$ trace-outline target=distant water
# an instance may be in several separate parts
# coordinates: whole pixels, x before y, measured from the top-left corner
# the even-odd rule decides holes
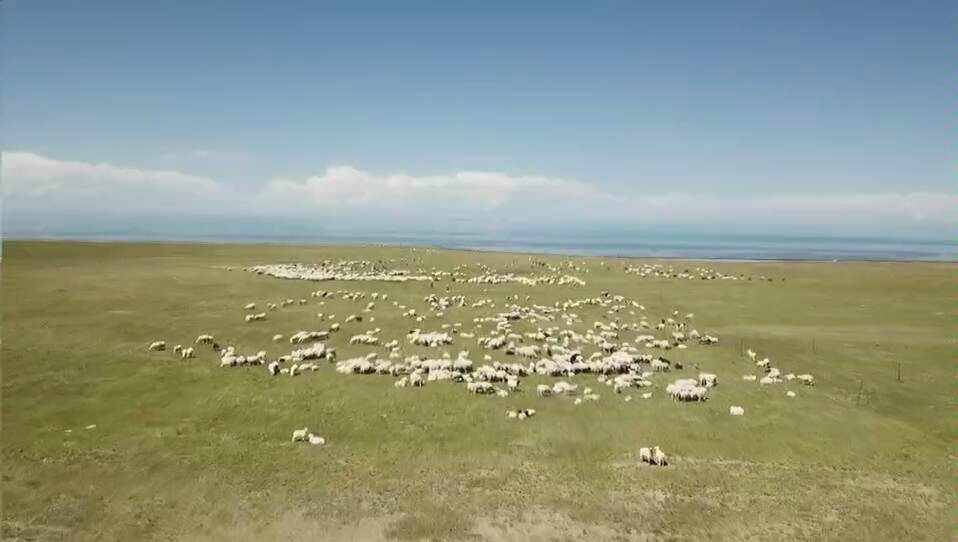
[[[520,230],[491,232],[457,231],[444,233],[367,231],[360,233],[310,230],[272,220],[259,223],[246,222],[242,230],[224,228],[222,222],[205,224],[162,223],[111,225],[85,223],[83,228],[72,227],[68,230],[47,227],[41,232],[5,228],[4,238],[33,238],[113,241],[154,241],[232,243],[317,244],[378,244],[478,250],[591,256],[753,261],[783,260],[788,261],[954,261],[956,257],[956,242],[942,240],[781,235],[674,232],[661,228],[654,232],[610,227],[594,228],[527,228]],[[191,231],[200,233],[185,234],[180,232]]]

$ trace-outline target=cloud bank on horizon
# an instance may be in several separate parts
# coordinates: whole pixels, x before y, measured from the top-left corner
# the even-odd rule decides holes
[[[581,180],[473,171],[427,176],[371,173],[352,166],[329,167],[321,174],[300,179],[272,178],[259,188],[244,190],[214,178],[171,170],[156,170],[111,164],[58,159],[24,151],[2,152],[2,179],[5,214],[27,223],[32,213],[52,212],[161,215],[170,214],[253,216],[285,216],[310,215],[344,219],[354,217],[412,220],[422,223],[454,217],[517,217],[526,222],[614,222],[636,224],[682,224],[707,222],[716,224],[822,226],[867,228],[871,226],[932,229],[949,227],[956,200],[954,193],[917,191],[890,192],[764,193],[739,197],[681,192],[681,187],[672,186],[661,193],[609,193],[597,185]]]

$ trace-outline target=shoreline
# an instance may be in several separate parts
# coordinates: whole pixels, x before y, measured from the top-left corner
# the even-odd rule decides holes
[[[318,248],[325,247],[348,248],[380,248],[441,250],[488,254],[502,254],[506,255],[577,258],[606,258],[624,260],[675,262],[732,263],[736,264],[747,263],[819,263],[910,263],[941,264],[958,263],[954,257],[948,259],[922,258],[852,257],[769,257],[754,256],[744,257],[675,255],[595,253],[587,254],[577,251],[545,251],[531,247],[527,250],[505,249],[433,244],[412,244],[381,242],[342,242],[310,243],[297,240],[287,242],[271,241],[201,240],[197,239],[183,240],[162,240],[127,238],[119,236],[113,238],[24,237],[3,238],[4,242],[28,243],[111,244],[174,245],[199,246],[299,247]]]

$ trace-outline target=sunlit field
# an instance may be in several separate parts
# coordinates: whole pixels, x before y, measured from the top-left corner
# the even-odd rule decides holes
[[[938,541],[952,536],[953,267],[943,263],[741,263],[665,262],[393,248],[7,242],[3,248],[2,419],[4,540],[94,542],[146,540],[221,541],[537,540]],[[617,389],[595,373],[520,376],[518,392],[473,394],[464,382],[428,379],[422,387],[397,387],[398,374],[343,374],[336,365],[356,357],[401,364],[410,356],[472,360],[472,374],[482,365],[541,363],[547,352],[528,358],[479,345],[478,339],[497,335],[497,322],[478,320],[514,310],[527,316],[509,321],[515,346],[563,347],[599,361],[609,356],[593,338],[603,333],[616,350],[666,358],[671,368],[648,375],[649,387]],[[218,350],[194,340],[204,333],[241,355],[265,351],[267,364],[309,344],[289,344],[296,331],[329,331],[325,346],[335,348],[335,360],[315,360],[318,369],[272,376],[266,364],[223,367]],[[285,280],[244,270],[251,265],[354,262],[354,269],[405,270],[411,275],[447,272],[422,281]],[[665,388],[676,379],[697,379],[701,371],[718,376],[705,401],[673,401]],[[541,277],[575,276],[586,284],[474,283],[467,279],[498,274]],[[453,343],[435,347],[412,345],[407,334],[413,330],[450,334]],[[762,384],[742,376],[766,376],[747,351],[781,372],[781,382]],[[639,448],[653,446],[667,454],[668,466],[640,462]],[[537,385],[577,384],[575,393],[539,397]],[[304,427],[326,443],[292,442],[292,431]],[[349,344],[351,337],[378,329],[378,345]],[[425,299],[464,297],[437,312]],[[669,349],[646,346],[643,333],[671,343]],[[712,345],[687,337],[691,330],[719,339]],[[193,359],[173,353],[174,345],[194,348]],[[505,413],[524,409],[536,412],[522,421]],[[786,376],[812,374],[814,386]],[[165,351],[147,350],[153,341],[166,341]],[[245,315],[263,312],[266,320],[248,322]],[[731,416],[730,406],[742,406],[745,415]],[[396,354],[383,345],[396,339]]]

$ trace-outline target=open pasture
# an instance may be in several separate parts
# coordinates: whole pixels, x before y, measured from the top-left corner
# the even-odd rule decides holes
[[[952,533],[952,267],[944,264],[864,263],[739,263],[660,262],[659,273],[633,260],[387,248],[7,242],[3,254],[2,418],[4,539],[52,541],[439,540],[738,540],[941,540]],[[541,362],[546,353],[527,359],[478,345],[478,339],[496,335],[496,322],[478,320],[519,309],[540,315],[510,320],[515,346],[561,346],[601,361],[614,350],[667,358],[670,368],[648,376],[649,387],[616,389],[588,370],[561,376],[530,374],[507,396],[470,393],[465,382],[433,380],[420,387],[395,387],[400,375],[337,373],[337,363],[367,356],[401,365],[411,356],[456,360],[464,350],[474,369],[495,362],[512,364]],[[265,363],[223,367],[220,353],[196,339],[205,333],[241,354],[265,351],[267,363],[308,345],[287,340],[298,331],[327,331],[339,324],[323,343],[335,349],[335,361],[317,360],[318,370],[271,376]],[[402,268],[427,280],[291,280],[245,271],[250,265],[374,261],[378,273]],[[719,377],[704,401],[674,401],[665,393],[668,383],[703,372]],[[582,283],[469,282],[468,278],[496,275],[577,277]],[[453,343],[434,347],[410,344],[409,331],[449,333]],[[781,371],[783,381],[763,385],[742,376],[766,376],[747,351]],[[657,445],[669,456],[667,467],[641,463],[638,449]],[[576,393],[539,397],[536,387],[562,381],[578,386]],[[291,432],[306,426],[327,443],[291,442]],[[709,345],[671,335],[694,330],[719,340]],[[350,344],[351,337],[378,329],[378,344]],[[464,297],[437,312],[424,299]],[[646,333],[673,346],[667,350],[635,340]],[[532,408],[537,414],[524,420],[507,418],[506,411]],[[172,351],[174,344],[195,349],[188,359]],[[814,386],[784,375],[813,374]],[[400,350],[392,359],[386,344],[395,339]],[[167,349],[149,352],[150,343],[161,340]],[[615,347],[603,352],[600,332]],[[591,387],[596,400],[577,401]],[[594,299],[563,310],[563,303]]]

